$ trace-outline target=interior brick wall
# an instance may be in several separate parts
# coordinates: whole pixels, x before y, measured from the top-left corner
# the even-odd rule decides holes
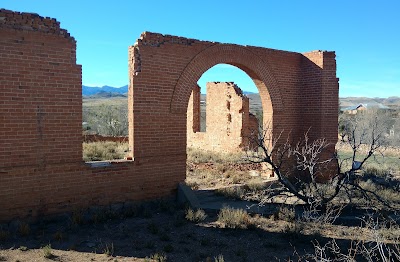
[[[199,126],[200,124],[200,88],[196,86],[193,90],[189,100],[187,114],[187,146],[189,147],[207,150],[216,152],[231,153],[240,150],[246,150],[250,147],[249,143],[251,134],[257,136],[258,132],[258,121],[256,117],[249,112],[249,98],[245,96],[240,88],[232,82],[210,82],[206,84],[207,91],[206,110],[206,132],[200,132]]]
[[[35,217],[39,215],[65,212],[90,206],[146,199],[169,195],[176,190],[177,183],[185,179],[186,167],[187,119],[186,115],[191,91],[203,73],[216,64],[223,63],[231,64],[245,71],[253,80],[258,88],[262,100],[264,121],[270,124],[274,132],[281,132],[284,139],[289,133],[294,139],[312,127],[314,137],[324,137],[331,142],[337,141],[337,116],[338,84],[334,52],[319,51],[303,54],[258,47],[224,44],[146,32],[128,49],[129,77],[128,105],[129,111],[129,135],[130,155],[134,157],[134,161],[118,161],[103,165],[91,165],[82,161],[82,125],[81,66],[76,64],[76,41],[55,19],[41,17],[36,14],[14,12],[0,9],[0,212],[0,221],[21,217]]]

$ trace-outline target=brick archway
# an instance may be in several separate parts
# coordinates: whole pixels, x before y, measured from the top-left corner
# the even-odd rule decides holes
[[[129,68],[130,82],[129,97],[130,147],[135,160],[159,158],[165,156],[179,156],[184,163],[186,156],[186,113],[191,91],[203,73],[213,66],[222,63],[230,64],[241,69],[251,77],[258,88],[262,101],[264,119],[275,132],[286,138],[290,135],[293,140],[301,138],[307,129],[312,129],[311,139],[324,137],[333,142],[337,139],[336,127],[337,115],[336,109],[338,89],[336,75],[335,53],[316,51],[304,54],[259,47],[217,43],[154,33],[144,32],[137,41],[129,50]]]
[[[207,70],[216,65],[223,63],[235,66],[247,73],[253,80],[259,91],[263,107],[263,113],[265,117],[265,122],[273,123],[273,110],[279,111],[283,111],[284,107],[278,83],[273,75],[267,62],[245,47],[231,44],[215,44],[196,55],[185,68],[179,78],[174,88],[170,106],[171,113],[181,114],[186,113],[188,101],[191,93],[192,87],[196,86],[198,80]]]
[[[273,108],[273,127],[274,131],[284,130],[283,139],[290,132],[292,138],[301,137],[304,131],[312,128],[311,139],[322,138],[333,144],[337,141],[338,83],[336,76],[335,52],[317,51],[304,54],[258,47],[224,44],[146,32],[141,35],[136,44],[129,48],[129,92],[128,97],[129,119],[129,142],[133,160],[94,165],[82,162],[82,97],[81,67],[76,64],[76,40],[54,19],[45,18],[35,14],[14,12],[0,8],[0,17],[4,20],[0,24],[0,57],[4,63],[0,64],[0,96],[0,111],[9,112],[2,117],[6,125],[0,126],[0,183],[0,221],[27,216],[34,217],[41,214],[61,213],[94,205],[106,205],[170,195],[186,177],[186,110],[192,86],[207,69],[219,63],[227,63],[238,67],[246,72],[254,81],[263,100],[264,111]],[[28,64],[25,50],[30,50]],[[39,29],[34,25],[38,22],[42,25]]]

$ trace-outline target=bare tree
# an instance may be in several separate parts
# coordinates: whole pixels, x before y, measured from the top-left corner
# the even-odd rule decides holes
[[[347,138],[347,136],[350,130],[351,118],[351,116],[345,113],[341,113],[339,114],[338,125],[338,133],[340,137],[342,142],[345,142]]]
[[[367,161],[379,153],[384,141],[386,132],[384,119],[375,114],[363,114],[354,118],[348,125],[347,141],[352,151],[351,155],[341,160],[337,152],[326,158],[325,151],[332,146],[324,139],[310,140],[307,131],[300,142],[293,144],[288,138],[282,146],[277,146],[277,141],[281,140],[281,134],[273,137],[270,129],[265,129],[259,136],[251,138],[251,142],[257,144],[259,150],[254,153],[249,153],[248,158],[251,162],[268,164],[276,176],[279,183],[265,190],[266,199],[277,196],[286,197],[294,196],[298,199],[311,206],[321,206],[324,210],[329,203],[340,195],[346,198],[349,203],[355,195],[370,201],[377,200],[389,207],[389,203],[375,192],[364,187],[360,184],[361,170]]]
[[[96,131],[101,135],[114,136],[123,136],[127,135],[128,131],[128,122],[127,111],[126,107],[120,106],[115,106],[104,104],[99,106],[88,112],[87,121],[92,129]]]
[[[398,230],[398,226],[395,222],[382,220],[379,217],[375,218],[370,216],[363,220],[363,224],[365,224],[365,231],[368,235],[368,241],[357,240],[351,240],[349,245],[341,248],[334,238],[326,243],[327,244],[322,245],[317,241],[313,241],[314,249],[314,254],[307,254],[300,258],[299,261],[309,261],[310,258],[314,261],[364,261],[372,262],[377,261],[385,261],[389,262],[400,261],[400,248],[398,236],[386,233],[389,231],[394,231]]]

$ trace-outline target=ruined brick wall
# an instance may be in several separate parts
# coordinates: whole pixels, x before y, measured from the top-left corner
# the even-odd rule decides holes
[[[246,130],[250,133],[245,137],[257,137],[260,131],[260,121],[256,116],[251,113],[249,113],[247,128],[244,128],[244,130]],[[248,139],[248,141],[244,141],[244,143],[247,143],[250,150],[255,150],[257,149],[257,145],[256,141],[252,140],[253,139]]]
[[[201,89],[197,84],[193,89],[188,103],[187,118],[187,127],[188,141],[189,141],[189,137],[193,136],[194,133],[200,132],[201,112],[200,102],[201,98]]]
[[[169,195],[176,190],[177,183],[185,179],[186,161],[187,108],[191,91],[203,73],[216,64],[223,63],[231,64],[245,71],[253,80],[258,88],[262,100],[264,121],[270,122],[274,132],[281,133],[284,140],[289,133],[295,138],[312,127],[314,137],[325,137],[329,142],[337,140],[336,122],[338,90],[334,52],[317,52],[307,55],[264,48],[210,42],[145,32],[141,35],[136,44],[129,48],[129,144],[134,161],[121,161],[100,165],[92,165],[82,162],[82,126],[81,67],[76,64],[76,46],[74,38],[61,28],[56,20],[33,14],[13,12],[1,9],[0,16],[0,221],[14,218],[64,212],[93,205],[99,205],[152,198]]]
[[[80,97],[79,91],[81,86],[81,67],[76,64],[75,39],[68,34],[66,30],[60,29],[59,24],[55,19],[43,18],[35,14],[15,13],[1,9],[0,14],[0,58],[1,62],[0,81],[0,104],[2,115],[0,129],[0,166],[14,166],[18,163],[23,166],[50,163],[78,161],[82,158],[81,147],[78,142],[81,138],[81,101],[76,99],[65,99],[66,97],[75,98]],[[62,125],[62,130],[58,127]]]
[[[76,64],[76,40],[68,34],[66,30],[60,28],[59,22],[54,19],[40,17],[36,14],[22,13],[1,9],[0,14],[0,205],[0,222],[16,218],[34,217],[47,214],[61,213],[91,206],[153,198],[170,195],[182,177],[176,178],[176,172],[185,168],[180,164],[185,161],[185,156],[166,156],[151,163],[145,159],[138,161],[118,161],[97,166],[84,163],[82,159],[82,103],[81,66]]]
[[[187,143],[188,147],[196,148],[218,152],[236,152],[239,150],[246,150],[249,145],[248,143],[252,128],[256,131],[259,129],[254,127],[258,122],[256,118],[249,113],[249,99],[243,93],[241,89],[232,82],[207,82],[206,127],[206,132],[199,132],[199,129],[196,129],[200,122],[199,116],[200,114],[200,90],[197,86],[193,90],[189,101],[187,115],[187,128],[188,132],[187,137]]]
[[[267,48],[203,41],[168,35],[145,32],[130,49],[130,101],[130,146],[136,159],[160,159],[163,155],[186,156],[187,128],[186,124],[189,99],[193,88],[202,74],[215,65],[222,63],[233,65],[246,72],[258,88],[262,102],[264,127],[268,126],[275,134],[280,134],[280,139],[276,141],[276,146],[281,146],[289,136],[295,144],[311,127],[313,139],[322,137],[334,145],[337,140],[337,117],[338,81],[335,68],[335,52],[319,51],[313,52],[313,60],[306,54],[277,50]],[[179,169],[178,175],[184,178],[184,171]]]

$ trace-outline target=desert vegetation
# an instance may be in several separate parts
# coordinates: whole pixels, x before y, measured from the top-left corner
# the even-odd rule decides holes
[[[144,203],[133,203],[75,211],[50,221],[45,220],[37,222],[21,221],[0,225],[0,260],[7,261],[231,261],[400,261],[400,232],[398,211],[400,184],[400,151],[386,127],[398,125],[389,118],[389,125],[379,124],[374,125],[374,121],[384,119],[361,115],[347,117],[345,128],[347,132],[336,146],[336,153],[330,160],[315,158],[327,147],[323,140],[311,141],[306,134],[302,142],[284,145],[281,151],[290,155],[295,167],[306,168],[310,179],[298,181],[288,180],[299,193],[307,197],[302,199],[288,189],[279,179],[286,179],[278,162],[268,163],[265,158],[279,148],[261,148],[258,155],[250,154],[221,154],[188,148],[187,172],[186,183],[195,190],[210,190],[229,199],[246,200],[251,205],[274,205],[274,213],[263,215],[227,206],[216,212],[196,208],[176,203],[173,198]],[[121,159],[128,148],[127,143],[108,142],[84,143],[85,160]],[[339,164],[337,175],[326,184],[312,178],[323,172],[322,166],[333,162]],[[270,173],[271,163],[275,166],[274,177]],[[258,138],[262,143],[268,132]],[[356,160],[359,166],[352,166]],[[339,192],[334,191],[339,184]]]
[[[123,159],[126,155],[129,149],[128,142],[122,143],[123,142],[102,141],[104,142],[83,142],[83,161],[95,161],[108,160]]]
[[[83,130],[88,133],[92,133],[107,136],[126,136],[128,133],[128,117],[127,104],[121,103],[121,99],[110,99],[110,101],[106,101],[88,100],[91,102],[86,104],[84,99],[83,114]]]

